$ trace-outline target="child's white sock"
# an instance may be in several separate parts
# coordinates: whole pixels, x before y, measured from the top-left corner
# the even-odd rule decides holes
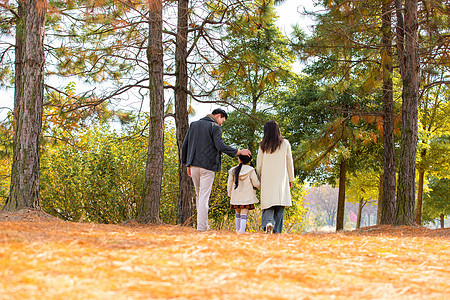
[[[235,219],[236,231],[239,231],[240,229],[241,215],[237,213],[235,215]]]
[[[247,217],[247,215],[241,215],[240,218],[241,218],[240,221],[240,227],[239,232],[241,233],[245,233],[246,229]]]

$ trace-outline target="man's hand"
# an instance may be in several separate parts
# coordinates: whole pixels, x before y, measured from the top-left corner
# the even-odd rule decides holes
[[[246,149],[240,149],[242,150],[238,150],[237,155],[242,155],[251,156],[251,154],[250,150]]]
[[[190,178],[191,176],[191,171],[190,167],[187,167],[187,173]]]

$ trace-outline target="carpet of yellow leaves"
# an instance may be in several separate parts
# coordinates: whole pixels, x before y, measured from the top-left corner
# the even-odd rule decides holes
[[[296,235],[292,234],[270,235],[255,233],[238,235],[228,231],[210,231],[206,233],[199,233],[192,228],[164,225],[141,225],[131,222],[122,226],[64,222],[40,213],[27,211],[20,215],[0,213],[0,299],[205,299],[444,299],[449,296],[450,286],[450,229],[433,230],[417,227],[376,226],[362,230],[342,233]]]

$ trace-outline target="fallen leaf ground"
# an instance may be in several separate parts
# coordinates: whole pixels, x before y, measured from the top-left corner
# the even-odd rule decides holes
[[[122,226],[64,222],[40,213],[27,211],[20,214],[0,214],[0,299],[232,299],[448,299],[450,292],[450,229],[433,230],[419,227],[404,227],[376,226],[362,230],[342,233],[296,235],[292,234],[270,235],[255,233],[240,235],[227,231],[210,231],[206,233],[197,233],[194,229],[177,226],[138,225],[132,222]]]

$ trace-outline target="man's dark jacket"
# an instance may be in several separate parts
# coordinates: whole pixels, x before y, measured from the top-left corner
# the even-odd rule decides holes
[[[232,157],[236,156],[238,149],[229,146],[224,143],[222,139],[222,128],[212,117],[207,116],[199,120],[191,123],[182,146],[182,162],[188,166],[186,167],[194,166],[217,172],[221,170],[221,153],[224,153]]]

